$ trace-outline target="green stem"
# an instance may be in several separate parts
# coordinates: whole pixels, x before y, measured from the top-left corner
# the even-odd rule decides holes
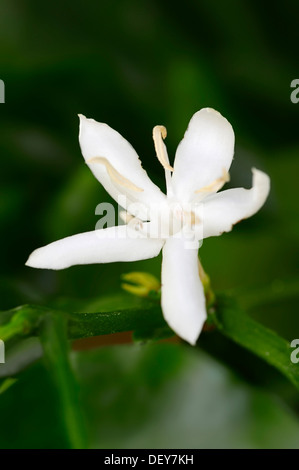
[[[69,357],[69,344],[67,338],[67,325],[66,318],[59,313],[54,312],[45,314],[43,321],[41,332],[41,339],[47,363],[59,393],[59,397],[61,402],[61,407],[71,448],[79,449],[87,447],[85,428],[79,398],[79,388],[72,369]]]

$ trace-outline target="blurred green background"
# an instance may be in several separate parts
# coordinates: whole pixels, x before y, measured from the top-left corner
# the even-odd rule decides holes
[[[167,145],[171,160],[193,113],[205,106],[216,108],[231,122],[236,134],[236,151],[231,173],[231,186],[251,186],[251,167],[267,171],[272,181],[271,194],[265,206],[256,216],[237,225],[231,233],[204,241],[200,255],[216,291],[228,290],[235,293],[251,315],[289,340],[299,337],[298,298],[299,232],[298,186],[299,164],[299,106],[290,101],[290,82],[298,76],[298,24],[299,4],[294,0],[272,3],[248,0],[164,2],[155,0],[97,0],[53,2],[2,0],[0,6],[0,77],[6,84],[5,104],[0,105],[0,142],[1,162],[0,211],[1,235],[0,310],[27,303],[67,306],[84,311],[100,298],[120,291],[120,275],[129,271],[148,271],[160,277],[161,258],[135,263],[73,267],[60,273],[27,268],[23,265],[33,249],[65,236],[93,229],[98,218],[94,212],[96,205],[110,199],[83,162],[78,143],[78,112],[109,124],[132,143],[152,179],[164,189],[163,172],[155,156],[151,133],[155,124],[164,124],[168,129]],[[93,447],[299,447],[299,407],[297,393],[284,379],[253,357],[216,334],[203,334],[198,349],[172,344],[111,346],[74,354],[74,363],[79,377],[90,441]],[[0,447],[64,447],[68,445],[61,423],[61,414],[54,388],[41,361],[25,371],[16,385],[0,396],[0,412],[6,424],[0,431]],[[128,295],[128,303],[135,300]]]

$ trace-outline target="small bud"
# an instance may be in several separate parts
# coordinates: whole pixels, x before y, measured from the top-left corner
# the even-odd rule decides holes
[[[125,274],[121,277],[124,282],[121,285],[122,288],[128,292],[134,295],[142,297],[146,297],[153,296],[150,294],[157,294],[160,290],[161,286],[159,281],[156,277],[149,273],[143,272],[132,272]]]

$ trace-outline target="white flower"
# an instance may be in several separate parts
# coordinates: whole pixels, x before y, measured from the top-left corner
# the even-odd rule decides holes
[[[230,231],[234,224],[255,214],[264,203],[269,193],[270,183],[269,176],[254,168],[252,189],[236,188],[217,193],[229,178],[228,173],[234,153],[234,133],[230,124],[221,114],[210,108],[206,108],[195,113],[182,140],[177,149],[173,168],[170,166],[165,145],[166,129],[162,126],[156,126],[152,132],[157,156],[166,170],[167,196],[149,179],[134,149],[120,134],[105,124],[80,116],[80,130],[79,139],[83,156],[95,176],[115,200],[121,199],[121,204],[127,211],[124,218],[128,224],[93,231],[68,237],[36,250],[30,256],[26,264],[31,267],[51,269],[62,269],[73,265],[122,261],[133,261],[156,257],[163,248],[161,301],[164,319],[176,333],[191,344],[195,344],[207,316],[204,292],[198,269],[198,249],[200,240]]]

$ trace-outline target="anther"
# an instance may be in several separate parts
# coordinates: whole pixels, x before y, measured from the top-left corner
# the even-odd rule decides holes
[[[111,179],[111,180],[124,187],[137,192],[140,192],[145,191],[141,188],[140,188],[133,183],[118,172],[110,163],[106,158],[102,157],[92,157],[85,162],[88,164],[102,164],[105,166],[108,173]]]
[[[166,137],[167,135],[167,131],[165,127],[160,125],[158,125],[153,128],[153,136],[154,144],[158,160],[159,160],[163,167],[167,170],[173,171],[173,167],[170,166],[166,149],[165,145],[163,141]]]
[[[200,189],[195,191],[195,193],[200,193],[205,192],[209,193],[212,192],[216,192],[221,189],[224,185],[226,183],[230,180],[230,176],[226,169],[224,167],[222,171],[222,176],[218,178],[208,185],[203,187]]]

